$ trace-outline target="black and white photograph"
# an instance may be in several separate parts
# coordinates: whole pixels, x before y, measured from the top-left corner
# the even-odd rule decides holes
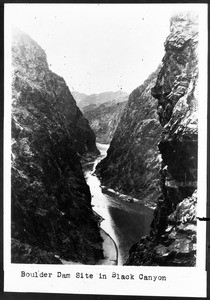
[[[5,37],[4,156],[4,228],[4,266],[6,291],[144,295],[206,297],[206,250],[206,222],[199,222],[199,217],[206,217],[207,79],[207,5],[203,4],[57,4],[5,4]],[[195,285],[200,277],[201,284]]]

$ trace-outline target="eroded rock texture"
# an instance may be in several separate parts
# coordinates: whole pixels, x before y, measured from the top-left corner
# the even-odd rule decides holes
[[[15,29],[12,39],[12,66],[13,70],[12,93],[12,262],[19,263],[59,263],[60,261],[55,255],[65,259],[92,264],[102,256],[102,249],[97,217],[93,213],[91,206],[91,195],[83,175],[80,159],[87,155],[94,156],[98,154],[95,143],[95,137],[86,120],[77,106],[64,80],[49,70],[45,52],[27,35]]]
[[[157,77],[156,83],[152,90],[152,94],[158,101],[158,113],[160,122],[163,127],[161,139],[159,143],[159,148],[162,158],[162,164],[160,174],[161,178],[160,183],[162,194],[158,199],[157,207],[154,213],[154,217],[151,227],[150,236],[144,237],[130,248],[130,255],[127,261],[126,265],[161,265],[184,266],[194,266],[196,263],[196,212],[197,194],[196,190],[197,186],[197,116],[198,94],[197,84],[198,82],[198,58],[197,54],[198,36],[198,20],[196,16],[190,13],[174,14],[171,20],[170,33],[165,43],[165,55],[162,62],[162,67]]]
[[[140,199],[145,203],[149,203],[154,204],[160,192],[158,185],[159,177],[160,159],[158,149],[158,142],[160,138],[161,128],[156,110],[157,103],[156,103],[151,95],[151,88],[155,85],[158,70],[150,75],[148,79],[140,86],[133,91],[129,97],[128,103],[125,108],[108,150],[107,156],[97,167],[98,173],[101,176],[102,184],[121,192],[135,197]]]

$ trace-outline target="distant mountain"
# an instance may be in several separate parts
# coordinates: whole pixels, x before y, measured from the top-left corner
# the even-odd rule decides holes
[[[128,93],[121,91],[117,91],[115,92],[111,91],[105,92],[98,94],[85,95],[84,93],[80,93],[75,91],[76,92],[72,92],[72,94],[77,103],[77,104],[79,107],[83,112],[83,108],[89,105],[96,105],[98,106],[106,102],[112,101],[115,100],[118,102],[122,102],[126,100],[126,97],[128,97]]]
[[[84,93],[72,92],[72,94],[83,113],[85,117],[89,122],[91,129],[95,132],[97,142],[108,144],[111,140],[119,122],[120,118],[128,100],[128,93],[121,91],[112,92],[109,91],[98,94],[85,95]]]
[[[128,100],[121,102],[117,102],[116,104],[116,100],[115,100],[108,102],[104,103],[99,106],[91,104],[85,107],[83,111],[84,117],[88,119],[90,127],[94,132],[96,136],[96,141],[102,143],[106,144],[110,143],[120,120],[122,114],[125,108],[128,101]]]
[[[88,96],[86,94],[77,92],[78,91],[73,91],[75,92],[71,92],[71,93],[76,101],[77,103],[77,104],[86,98]]]

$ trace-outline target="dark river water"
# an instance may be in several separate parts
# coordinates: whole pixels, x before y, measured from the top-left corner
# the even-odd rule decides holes
[[[98,162],[106,156],[106,152],[109,146],[97,143],[97,147],[102,154],[93,162],[85,165],[85,175],[88,186],[89,185],[92,196],[92,201],[93,209],[104,219],[101,224],[101,228],[108,233],[115,242],[117,246],[118,250],[118,265],[122,265],[127,259],[129,250],[132,244],[136,242],[143,236],[149,233],[150,226],[152,219],[154,210],[137,203],[131,203],[124,201],[117,195],[111,194],[102,193],[100,181],[93,173]]]

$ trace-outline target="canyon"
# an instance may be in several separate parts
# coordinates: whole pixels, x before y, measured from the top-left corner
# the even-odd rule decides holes
[[[89,122],[91,128],[94,132],[96,137],[96,141],[103,144],[109,144],[111,141],[115,132],[122,115],[126,107],[128,101],[126,100],[122,102],[111,101],[104,103],[99,106],[92,109],[84,112],[84,116]]]
[[[158,115],[156,109],[157,104],[151,94],[151,88],[154,86],[159,69],[153,72],[144,83],[133,91],[130,95],[126,108],[122,114],[121,118],[115,132],[106,156],[97,167],[97,173],[100,177],[102,184],[119,192],[138,198],[144,203],[154,204],[160,192],[158,188],[159,166],[160,155],[158,149],[158,143],[161,133],[161,126],[158,119]]]
[[[95,134],[97,142],[104,144],[109,144],[113,136],[119,122],[122,114],[127,104],[128,98],[128,93],[121,91],[114,92],[106,92],[99,94],[86,95],[78,92],[73,92],[74,97],[77,102],[77,104],[81,109],[85,117],[88,121],[91,128]]]
[[[197,130],[198,90],[198,20],[197,16],[189,12],[183,12],[173,16],[170,21],[170,33],[165,42],[165,54],[160,65],[155,72],[151,74],[145,82],[130,94],[127,106],[122,115],[111,142],[106,156],[97,166],[97,173],[103,185],[119,193],[127,194],[129,198],[136,197],[139,202],[149,206],[155,206],[155,209],[149,235],[143,236],[129,249],[129,257],[124,265],[151,265],[174,266],[194,266],[196,262],[196,219],[197,197],[197,160],[198,134]]]
[[[118,263],[131,266],[196,266],[196,221],[197,199],[198,97],[198,17],[191,12],[175,13],[170,19],[170,33],[165,42],[165,54],[160,65],[146,80],[129,95],[121,91],[89,95],[76,92],[71,93],[64,80],[49,69],[45,52],[38,44],[27,35],[16,29],[12,39],[12,183],[12,263],[51,263],[60,264],[64,262],[84,264],[96,264],[104,259],[103,239],[101,235],[101,228],[108,232],[114,240],[113,245],[119,252]],[[126,194],[126,202],[122,196]]]

